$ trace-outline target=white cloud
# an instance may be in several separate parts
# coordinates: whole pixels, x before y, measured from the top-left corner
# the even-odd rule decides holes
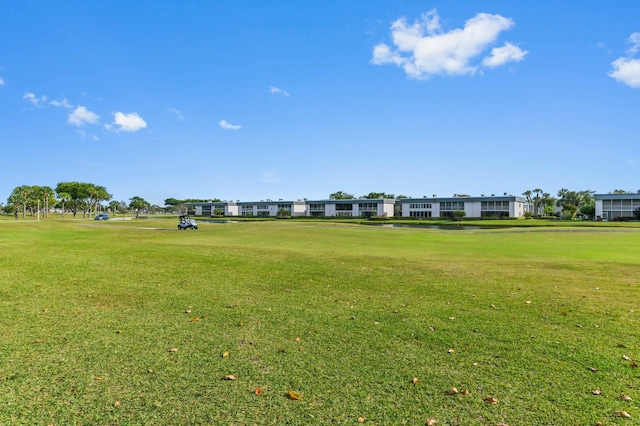
[[[70,125],[71,124],[78,126],[82,126],[86,124],[93,124],[97,123],[99,119],[98,115],[88,110],[83,106],[78,106],[73,112],[69,113],[67,121]]]
[[[222,129],[233,130],[237,130],[241,128],[243,126],[239,125],[234,125],[229,123],[225,120],[221,120],[219,123],[220,127],[224,128]]]
[[[495,43],[500,33],[514,27],[514,20],[497,15],[480,13],[465,22],[464,28],[443,32],[437,11],[434,9],[422,15],[422,20],[409,25],[403,17],[392,24],[391,29],[393,48],[383,43],[374,47],[371,63],[378,65],[391,63],[402,67],[409,77],[419,79],[426,79],[433,75],[443,74],[450,75],[473,75],[481,64],[488,67],[495,67],[513,61],[520,61],[528,53],[507,42],[503,47],[495,49],[479,65],[476,61],[489,46]]]
[[[184,120],[184,116],[182,114],[178,109],[174,108],[170,108],[169,111],[169,113],[175,116],[180,120]]]
[[[640,88],[640,59],[634,59],[633,57],[640,49],[640,32],[636,32],[631,34],[627,42],[631,44],[631,46],[628,50],[629,57],[621,57],[612,62],[612,70],[607,74],[616,80],[633,88]]]
[[[24,94],[23,99],[27,100],[28,101],[33,105],[37,107],[41,107],[46,102],[47,98],[45,95],[39,98],[33,93],[28,92]]]
[[[117,112],[113,114],[114,116],[114,123],[105,125],[105,128],[109,130],[114,130],[114,127],[116,132],[122,131],[127,132],[136,132],[142,129],[147,127],[146,121],[141,118],[137,113],[127,113]]]
[[[634,55],[636,53],[640,50],[640,32],[636,32],[631,34],[628,40],[628,42],[632,45],[629,49],[629,51],[630,55]]]
[[[618,81],[634,88],[640,88],[640,59],[619,58],[612,62],[613,69],[608,75]]]
[[[52,105],[56,107],[73,108],[73,105],[69,104],[66,98],[64,98],[60,101],[56,100],[53,100],[49,103]]]
[[[272,94],[281,95],[287,97],[289,97],[290,96],[288,92],[277,87],[271,86],[270,89],[270,93]]]
[[[1,76],[0,79],[0,86],[4,86],[5,84],[5,82],[3,78]]]
[[[485,57],[482,62],[484,66],[492,68],[503,65],[509,62],[520,62],[528,52],[522,50],[518,47],[510,43],[505,43],[505,46],[491,49],[491,56]]]

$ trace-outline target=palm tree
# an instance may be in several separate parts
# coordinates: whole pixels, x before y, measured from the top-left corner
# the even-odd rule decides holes
[[[64,218],[65,206],[65,202],[71,200],[71,196],[69,193],[65,192],[60,192],[62,193],[58,193],[58,198],[59,196],[62,207],[61,212],[62,210],[62,218]]]
[[[527,207],[528,205],[528,211],[531,211],[532,207],[532,193],[531,189],[526,191],[521,194],[526,197]]]
[[[114,216],[117,214],[118,208],[120,206],[120,202],[114,200],[109,203],[109,207],[111,208],[111,211]]]

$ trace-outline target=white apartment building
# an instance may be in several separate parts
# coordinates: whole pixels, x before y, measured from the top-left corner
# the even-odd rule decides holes
[[[467,218],[519,218],[524,216],[526,198],[511,195],[495,196],[490,196],[470,197],[466,196],[393,199],[338,199],[322,200],[274,201],[270,200],[255,202],[239,202],[186,203],[189,207],[193,209],[195,216],[212,216],[217,211],[223,211],[226,216],[277,217],[279,212],[288,211],[291,217],[373,217],[440,218],[451,218],[456,210],[464,210]]]
[[[640,190],[636,193],[618,194],[594,194],[595,204],[595,214],[596,218],[606,221],[618,218],[623,218],[634,217],[634,211],[640,207]]]

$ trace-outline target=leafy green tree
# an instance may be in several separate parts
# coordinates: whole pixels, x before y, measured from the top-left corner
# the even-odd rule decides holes
[[[453,212],[453,219],[456,221],[461,221],[465,216],[466,218],[466,211],[462,210],[457,210]]]
[[[368,194],[363,196],[362,198],[367,199],[395,199],[395,195],[393,194],[389,194],[382,192],[371,192]]]
[[[351,194],[347,193],[343,191],[337,191],[337,192],[330,194],[330,199],[355,199],[355,196]]]
[[[285,209],[283,208],[278,210],[277,215],[278,218],[286,218],[291,217],[291,212],[289,209]]]
[[[69,194],[68,207],[72,211],[74,218],[81,209],[83,212],[83,216],[90,215],[92,210],[94,210],[96,205],[101,202],[110,200],[112,197],[107,191],[105,187],[89,183],[77,182],[59,182],[55,190],[59,197],[61,193]]]
[[[114,200],[109,203],[109,208],[110,208],[113,215],[115,216],[118,212],[119,206],[120,206],[120,202]]]
[[[578,206],[571,204],[567,204],[563,207],[563,211],[562,215],[563,219],[565,219],[569,220],[574,218],[578,210]]]
[[[629,193],[628,191],[621,189],[614,189],[612,192],[612,194],[625,194]]]
[[[636,219],[640,220],[640,207],[638,208],[636,208],[633,212],[634,215]]]
[[[586,216],[590,219],[593,220],[595,217],[595,205],[593,204],[589,204],[591,205],[587,205],[580,207],[580,213]]]
[[[32,188],[27,185],[23,185],[15,188],[10,195],[7,200],[7,202],[15,206],[15,215],[17,219],[17,213],[21,211],[23,219],[25,217],[28,204],[30,203],[31,198],[31,194]]]
[[[138,218],[140,212],[143,211],[149,207],[151,205],[144,198],[137,196],[135,196],[130,199],[129,208],[136,211],[136,218]]]
[[[595,201],[593,197],[594,191],[587,190],[577,191],[570,191],[566,189],[561,189],[558,193],[559,198],[556,203],[558,207],[562,207],[565,216],[570,215],[575,216],[576,212],[586,206],[590,206],[595,204]]]

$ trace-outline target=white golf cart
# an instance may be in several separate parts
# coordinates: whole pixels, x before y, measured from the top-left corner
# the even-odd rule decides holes
[[[184,214],[179,216],[178,230],[183,230],[190,229],[197,230],[198,226],[195,220],[190,218],[188,215]]]

